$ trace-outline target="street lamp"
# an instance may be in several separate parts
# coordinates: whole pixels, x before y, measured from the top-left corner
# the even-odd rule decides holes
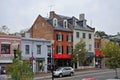
[[[52,69],[51,68],[52,74],[52,80],[54,80],[54,74],[53,76],[54,72],[53,74],[54,68],[54,40],[50,41],[52,42],[52,51],[51,55],[52,53],[51,60],[51,67]]]

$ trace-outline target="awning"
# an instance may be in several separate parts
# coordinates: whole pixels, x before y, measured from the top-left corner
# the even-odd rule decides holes
[[[100,56],[105,57],[105,56],[101,51],[97,50],[95,52],[96,57]]]
[[[13,63],[13,60],[0,60],[0,63]]]
[[[87,52],[86,55],[86,57],[94,57],[95,56],[93,52]]]

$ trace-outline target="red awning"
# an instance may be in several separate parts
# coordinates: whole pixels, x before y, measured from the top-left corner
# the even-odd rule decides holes
[[[54,54],[54,58],[57,59],[72,59],[73,56],[70,54]]]
[[[99,55],[102,55],[104,58],[105,56],[101,51],[97,50],[96,49],[95,54],[97,58]]]

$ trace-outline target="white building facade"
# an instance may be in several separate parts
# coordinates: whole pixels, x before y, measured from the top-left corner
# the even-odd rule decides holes
[[[80,62],[76,62],[78,63],[74,66],[78,69],[90,68],[94,68],[95,66],[95,59],[94,55],[95,57],[94,44],[94,28],[89,27],[86,23],[86,20],[84,18],[84,14],[80,14],[80,19],[76,19],[74,16],[71,21],[73,26],[74,26],[73,31],[73,48],[74,48],[76,44],[80,42],[81,39],[83,39],[83,40],[86,44],[86,50],[88,51],[86,57],[87,57],[87,61],[84,65],[80,65]]]
[[[33,60],[33,64],[32,68],[34,73],[45,72],[47,72],[47,66],[48,62],[47,57],[48,59],[48,53],[52,53],[52,48],[51,44],[52,46],[51,42],[46,40],[33,38],[22,38],[21,41],[21,47],[23,60],[24,59],[30,60],[30,58],[35,58]]]

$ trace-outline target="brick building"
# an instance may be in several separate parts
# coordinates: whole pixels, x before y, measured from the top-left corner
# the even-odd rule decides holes
[[[43,38],[49,40],[54,40],[54,46],[53,50],[54,54],[53,53],[54,61],[55,61],[54,64],[56,64],[58,66],[71,66],[72,63],[71,62],[72,56],[71,51],[72,53],[72,48],[83,38],[86,43],[86,48],[88,51],[87,55],[86,56],[88,59],[85,65],[87,68],[90,67],[94,67],[95,60],[94,57],[95,54],[94,49],[94,28],[92,28],[86,24],[86,20],[84,18],[84,14],[82,14],[80,15],[80,19],[78,19],[74,17],[69,17],[57,14],[53,11],[51,11],[50,14],[49,18],[45,18],[39,15],[35,21],[30,29],[29,28],[30,36],[33,38]],[[77,63],[76,68],[80,68],[81,66],[78,61],[78,65]]]

